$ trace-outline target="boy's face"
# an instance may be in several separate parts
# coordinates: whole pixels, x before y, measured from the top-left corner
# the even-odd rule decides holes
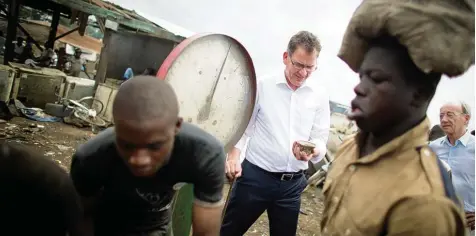
[[[182,121],[180,118],[178,122],[172,122],[167,119],[156,119],[149,121],[142,122],[138,124],[135,122],[119,118],[117,113],[115,119],[116,143],[117,149],[128,167],[131,171],[133,175],[140,177],[153,176],[162,167],[167,164],[171,155],[174,146],[175,136],[179,131]]]
[[[394,49],[379,47],[371,47],[365,56],[359,72],[360,82],[354,89],[356,96],[352,102],[352,111],[349,115],[349,119],[354,120],[360,129],[367,132],[376,133],[384,131],[387,128],[397,125],[404,120],[405,117],[410,115],[412,103],[416,89],[410,86],[404,81],[402,63],[399,63],[402,57]]]

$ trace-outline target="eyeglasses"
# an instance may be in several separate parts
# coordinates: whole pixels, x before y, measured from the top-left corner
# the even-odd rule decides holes
[[[317,69],[317,65],[314,65],[310,66],[302,64],[298,62],[295,62],[292,58],[292,54],[290,53],[288,53],[291,63],[295,69],[300,70],[304,69],[308,72],[312,72],[316,70]]]
[[[460,115],[464,114],[465,113],[457,112],[447,112],[445,113],[440,113],[440,120],[442,120],[446,115],[449,119],[453,119]]]

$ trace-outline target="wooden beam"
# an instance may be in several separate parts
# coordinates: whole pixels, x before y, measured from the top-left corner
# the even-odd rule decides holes
[[[64,37],[78,30],[80,28],[78,27],[75,28],[70,30],[60,35],[55,38],[55,41]]]
[[[70,15],[72,11],[68,8],[64,6],[58,4],[51,1],[28,0],[22,0],[22,5],[30,7],[34,9],[40,10],[49,14],[53,14],[55,9],[59,9],[62,13],[66,15]]]
[[[97,23],[102,33],[104,34],[106,30],[105,26],[105,22],[104,22],[103,18],[101,18],[97,16],[95,16],[96,20]]]
[[[17,25],[20,30],[29,38],[33,41],[33,45],[34,43],[36,47],[41,51],[43,51],[43,49],[41,45],[29,34],[27,30],[23,28],[23,26],[19,23],[17,21]]]
[[[123,15],[117,12],[105,9],[89,3],[83,1],[77,0],[49,0],[54,2],[68,7],[74,9],[93,15],[103,18],[111,20],[123,25],[149,33],[151,33],[158,37],[169,40],[177,42],[181,41],[179,37],[170,32],[163,30],[159,28],[154,24],[134,19],[129,19]]]
[[[43,51],[43,49],[37,41],[30,35],[26,29],[24,29],[22,25],[17,21],[17,25],[18,27],[23,33],[24,34],[33,41],[33,42],[40,51]],[[6,15],[0,15],[2,17],[6,18],[8,22],[8,12],[4,8],[0,8],[0,12],[1,12]]]
[[[14,47],[13,42],[16,37],[16,28],[17,30],[19,12],[20,4],[17,0],[11,0],[9,3],[9,7],[7,16],[8,16],[7,34],[6,35],[5,47],[6,47],[4,59],[4,65],[8,65],[8,63],[14,59]]]
[[[95,78],[96,81],[95,86],[95,90],[99,84],[100,83],[104,83],[106,79],[107,68],[108,64],[108,59],[107,55],[109,50],[110,40],[110,34],[107,29],[104,34],[103,41],[103,46],[101,50],[98,67],[97,72]]]
[[[78,18],[78,23],[79,27],[78,32],[80,36],[84,36],[86,31],[86,26],[87,28],[88,22],[89,14],[82,12],[81,12]]]
[[[60,17],[60,13],[59,9],[55,9],[52,17],[52,21],[50,26],[50,30],[48,40],[46,46],[48,48],[54,48],[54,45],[57,31],[59,23]]]

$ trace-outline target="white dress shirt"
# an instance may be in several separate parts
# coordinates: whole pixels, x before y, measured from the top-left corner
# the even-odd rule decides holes
[[[330,109],[328,96],[324,89],[316,85],[312,85],[307,81],[299,88],[295,91],[291,89],[284,76],[267,78],[258,82],[256,102],[253,113],[247,128],[243,136],[235,147],[242,151],[245,146],[247,139],[250,138],[247,147],[245,157],[248,161],[257,166],[270,172],[295,172],[307,169],[309,164],[305,161],[301,161],[296,159],[292,151],[292,146],[295,141],[309,141],[315,144],[321,154],[310,160],[314,163],[319,162],[325,155],[327,150],[326,146],[329,134],[330,122]]]

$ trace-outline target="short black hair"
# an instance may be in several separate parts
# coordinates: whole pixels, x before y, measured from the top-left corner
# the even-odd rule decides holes
[[[438,85],[441,79],[442,75],[441,73],[432,73],[434,72],[426,73],[418,68],[411,58],[407,48],[400,43],[397,38],[385,34],[372,40],[371,39],[369,45],[374,46],[379,46],[385,48],[391,48],[398,52],[400,60],[398,61],[401,63],[400,67],[405,69],[402,72],[406,83],[412,86],[419,88],[422,93],[422,95],[430,101],[433,97],[436,91]]]
[[[115,97],[113,105],[113,116],[114,120],[119,119],[125,119],[138,122],[147,121],[159,118],[161,119],[166,117],[169,118],[176,119],[178,116],[179,109],[177,97],[173,89],[169,83],[152,76],[138,75],[122,83]]]
[[[429,133],[429,141],[433,141],[441,137],[445,136],[445,134],[440,125],[436,125],[432,127]]]

